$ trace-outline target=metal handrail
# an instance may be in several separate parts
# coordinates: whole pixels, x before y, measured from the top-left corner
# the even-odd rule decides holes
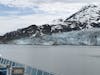
[[[33,72],[36,72],[36,75],[38,75],[38,73],[39,69],[33,68],[24,64],[19,64],[21,63],[11,61],[7,59],[5,59],[1,57],[0,58],[0,64],[5,65],[5,66],[10,65],[12,67],[21,67],[25,68],[25,75],[27,74],[28,75],[32,75]],[[42,73],[41,75],[44,75],[44,73],[47,73],[47,75],[54,75],[54,73],[51,73],[40,70]]]

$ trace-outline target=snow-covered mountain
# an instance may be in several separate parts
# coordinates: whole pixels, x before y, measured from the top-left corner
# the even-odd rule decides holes
[[[74,14],[70,16],[70,17],[65,20],[66,24],[68,21],[73,21],[74,22],[79,23],[78,26],[80,29],[88,28],[86,29],[91,28],[96,28],[100,27],[100,6],[94,5],[90,5],[83,7],[83,8]]]
[[[16,31],[9,32],[5,34],[2,36],[0,36],[0,39],[1,43],[24,44],[35,44],[48,45],[52,45],[65,44],[84,45],[99,45],[99,40],[100,28],[99,30],[100,24],[100,7],[96,5],[87,5],[77,12],[73,14],[69,17],[66,19],[60,19],[52,21],[52,23],[50,24],[45,24],[40,26],[36,25],[31,25],[28,27],[16,30]]]

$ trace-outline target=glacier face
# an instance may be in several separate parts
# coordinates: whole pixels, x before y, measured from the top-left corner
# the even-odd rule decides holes
[[[37,37],[28,38],[24,38],[16,40],[9,41],[8,43],[13,44],[26,44],[41,45],[88,45],[93,46],[94,45],[95,46],[100,45],[100,29],[87,29],[89,30],[81,31],[76,31],[60,33],[49,35],[45,35],[37,38]]]

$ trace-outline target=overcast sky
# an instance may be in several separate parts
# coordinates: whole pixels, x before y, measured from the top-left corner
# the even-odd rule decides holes
[[[32,24],[38,24],[38,25],[50,22],[51,21],[54,19],[61,18],[66,18],[72,14],[77,11],[83,6],[88,4],[92,4],[93,3],[98,4],[99,0],[0,0],[0,34],[3,33],[10,31],[15,30],[18,28],[24,27]]]

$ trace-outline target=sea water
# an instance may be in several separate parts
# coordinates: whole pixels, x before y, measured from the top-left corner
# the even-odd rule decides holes
[[[100,47],[98,46],[70,46],[66,45],[52,46],[42,46],[26,45],[7,45],[1,44],[0,47],[0,56],[4,58],[8,58],[7,59],[21,63],[32,66],[33,67],[44,70],[45,71],[52,72],[56,74],[57,75],[100,75]]]

